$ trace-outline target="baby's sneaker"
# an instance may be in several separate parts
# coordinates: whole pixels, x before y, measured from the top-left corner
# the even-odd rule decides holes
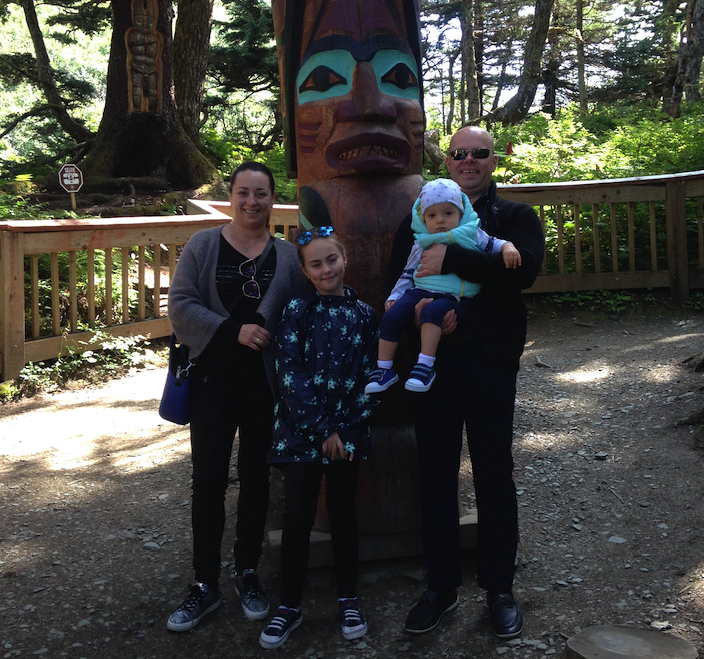
[[[372,372],[365,388],[365,393],[369,394],[374,393],[380,393],[385,391],[398,381],[399,377],[392,368],[390,369],[378,368]]]
[[[405,382],[405,389],[414,392],[427,392],[431,387],[436,376],[434,369],[418,362],[411,371],[409,379]]]

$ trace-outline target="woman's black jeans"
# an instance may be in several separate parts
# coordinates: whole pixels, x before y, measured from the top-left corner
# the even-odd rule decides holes
[[[273,416],[273,397],[262,367],[262,373],[237,374],[227,378],[220,376],[199,377],[195,373],[191,395],[191,420],[190,425],[193,472],[192,526],[193,530],[193,564],[196,580],[211,585],[217,584],[220,571],[222,538],[225,524],[225,493],[228,485],[230,457],[235,433],[239,429],[239,446],[237,463],[240,486],[237,510],[236,540],[234,548],[236,570],[256,569],[260,556],[269,498],[269,471],[267,456],[272,440]]]
[[[358,549],[358,534],[355,502],[359,462],[352,462],[340,460],[326,465],[318,463],[291,463],[286,465],[285,478],[286,507],[281,550],[281,577],[282,583],[281,604],[294,609],[300,606],[309,556],[310,533],[316,516],[318,499],[323,473],[326,478],[326,503],[331,527],[332,547],[337,585],[338,597],[356,597]]]

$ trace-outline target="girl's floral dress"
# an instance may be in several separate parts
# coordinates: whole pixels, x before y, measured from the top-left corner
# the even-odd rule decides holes
[[[371,449],[369,418],[377,401],[363,392],[367,377],[376,364],[377,340],[377,324],[372,308],[360,300],[352,289],[345,287],[345,296],[322,296],[314,290],[292,300],[284,310],[276,338],[276,366],[280,398],[275,409],[274,439],[269,455],[269,463],[306,462],[328,462],[321,452],[322,443],[337,430],[346,451],[354,454],[354,460],[367,458]]]

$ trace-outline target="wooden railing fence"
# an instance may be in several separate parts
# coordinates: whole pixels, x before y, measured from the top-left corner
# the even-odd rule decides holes
[[[188,216],[85,220],[10,221],[0,224],[0,381],[16,378],[25,364],[55,358],[70,349],[82,351],[97,348],[95,331],[112,336],[139,335],[154,338],[170,335],[171,327],[167,317],[166,294],[176,266],[178,250],[196,231],[230,221],[228,202],[189,201]],[[540,275],[529,293],[608,289],[669,288],[674,299],[686,299],[691,289],[704,288],[704,227],[703,223],[704,171],[676,175],[602,181],[500,186],[501,197],[534,205],[541,219],[549,249]],[[298,226],[297,206],[275,206],[269,227],[287,236],[291,226]]]

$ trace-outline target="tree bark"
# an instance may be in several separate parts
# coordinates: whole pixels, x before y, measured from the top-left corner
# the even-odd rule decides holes
[[[580,112],[583,117],[587,115],[588,111],[587,92],[585,68],[585,54],[583,32],[584,28],[583,23],[583,0],[576,0],[576,44],[578,73],[579,99]]]
[[[210,50],[210,41],[214,0],[179,0],[177,17],[174,34],[174,76],[175,98],[181,123],[187,135],[194,144],[199,145],[200,141],[199,133],[203,123],[201,116],[205,80]]]
[[[149,37],[133,37],[138,22],[133,20],[130,4],[124,0],[112,0],[113,26],[110,57],[108,67],[106,103],[99,130],[90,152],[83,163],[86,184],[97,186],[105,178],[136,177],[151,177],[164,180],[168,185],[185,189],[194,188],[217,179],[217,171],[187,136],[180,123],[174,98],[173,79],[172,9],[171,0],[131,0],[137,12],[143,7],[157,7],[158,17]],[[160,48],[142,48],[142,43],[150,44],[159,41]],[[136,61],[135,67],[128,69],[128,63]],[[145,99],[138,101],[143,87]]]
[[[662,23],[663,28],[662,39],[663,63],[663,73],[661,81],[655,85],[656,89],[659,87],[662,91],[662,109],[664,113],[670,110],[671,101],[678,72],[678,52],[675,40],[676,30],[674,19],[679,4],[678,0],[663,0]]]
[[[462,8],[459,16],[462,35],[462,64],[466,88],[466,97],[467,121],[471,122],[480,116],[480,105],[474,33],[474,0],[462,0]]]
[[[687,45],[691,52],[685,71],[684,93],[688,102],[698,102],[702,99],[699,83],[703,57],[704,59],[704,0],[694,0],[691,15],[691,20],[688,21],[688,34]]]
[[[702,59],[704,55],[704,0],[690,0],[688,4],[686,30],[686,39],[680,46],[678,62],[678,73],[673,85],[668,114],[674,119],[680,115],[680,106],[683,94],[685,93],[687,101],[694,102],[701,100],[701,94],[699,90],[699,80],[701,69]]]
[[[448,111],[446,121],[445,134],[450,136],[453,132],[453,127],[452,129],[455,113],[455,93],[454,68],[455,63],[460,54],[459,50],[448,57],[448,72],[449,90]]]
[[[503,51],[499,58],[501,65],[499,77],[495,96],[492,105],[492,113],[498,108],[501,95],[506,82],[508,65],[511,59],[512,51],[513,38],[509,36],[509,38],[503,47]]]
[[[79,144],[93,138],[93,133],[77,122],[70,116],[60,95],[56,85],[43,36],[38,20],[33,0],[19,0],[19,4],[22,6],[35,51],[37,66],[38,78],[43,92],[48,104],[61,127]]]
[[[520,121],[526,117],[534,100],[537,88],[541,81],[541,60],[549,28],[553,4],[553,0],[536,0],[533,24],[525,49],[523,68],[516,94],[504,105],[498,108],[489,118],[494,121],[499,121],[506,125]]]

